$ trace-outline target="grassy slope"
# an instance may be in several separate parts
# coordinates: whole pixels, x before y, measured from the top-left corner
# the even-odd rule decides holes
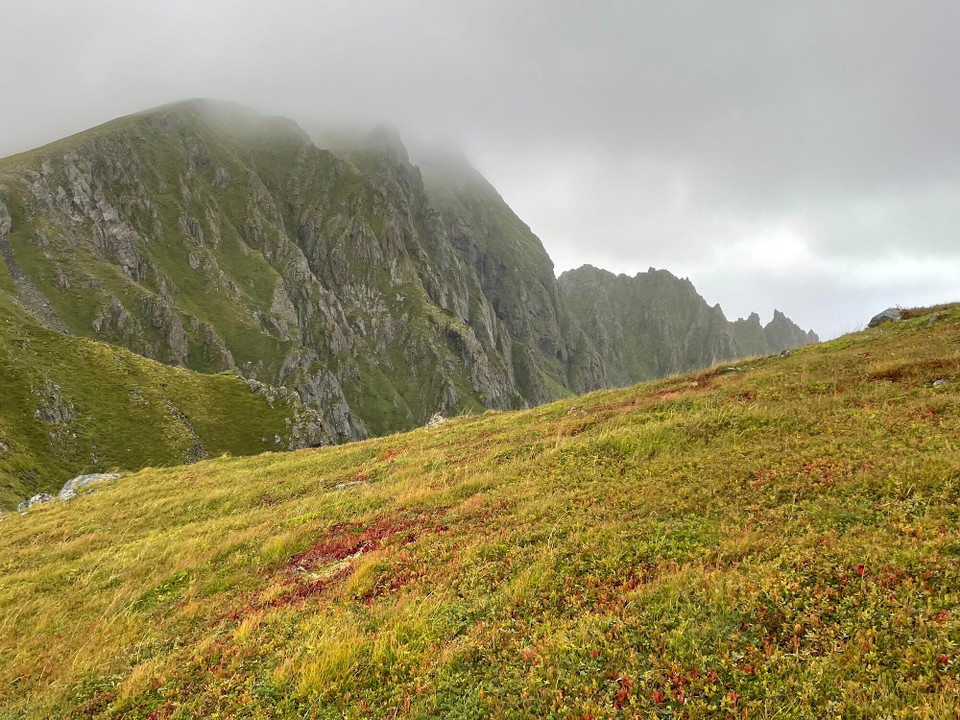
[[[38,491],[56,492],[66,480],[80,473],[115,468],[134,470],[147,466],[180,464],[196,455],[198,442],[207,455],[232,454],[247,455],[275,448],[275,436],[288,437],[286,422],[293,410],[282,401],[270,406],[265,398],[251,392],[244,382],[232,374],[202,375],[153,362],[118,347],[88,339],[64,336],[45,330],[28,319],[0,293],[0,439],[9,447],[5,452],[0,445],[0,508],[9,507]],[[62,425],[52,425],[36,416],[47,380],[59,387],[63,398],[72,407],[74,419]]]
[[[560,402],[525,412],[461,418],[438,428],[322,450],[213,461],[184,468],[150,469],[73,502],[3,519],[0,541],[0,717],[259,717],[827,717],[947,717],[960,711],[960,533],[960,410],[960,309],[952,308],[798,351],[788,358],[744,362],[740,373],[707,372]]]

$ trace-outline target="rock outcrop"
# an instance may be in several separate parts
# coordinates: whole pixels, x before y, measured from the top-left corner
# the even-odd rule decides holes
[[[618,275],[588,265],[561,275],[560,284],[564,299],[574,318],[601,354],[607,382],[617,385],[625,385],[674,373],[689,371],[748,356],[773,354],[819,340],[814,333],[803,331],[778,310],[765,327],[756,313],[731,323],[725,317],[719,305],[709,306],[687,279],[679,279],[667,271],[651,269],[634,277]]]
[[[93,485],[115,481],[122,476],[118,473],[94,473],[88,474],[80,475],[66,482],[58,493],[57,500],[61,501],[67,501],[76,498],[79,490]]]
[[[891,307],[873,316],[868,323],[868,327],[873,328],[885,322],[894,321],[899,321],[902,317],[902,311],[898,308]]]

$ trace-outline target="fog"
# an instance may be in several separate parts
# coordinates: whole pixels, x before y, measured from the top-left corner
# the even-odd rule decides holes
[[[960,90],[953,76],[960,65],[960,3],[871,0],[719,3],[713,2],[411,1],[315,2],[226,0],[146,2],[115,0],[3,2],[4,57],[0,66],[0,156],[22,151],[126,113],[189,97],[213,97],[292,117],[309,129],[390,121],[406,136],[458,145],[540,237],[559,271],[587,263],[630,274],[655,266],[690,278],[709,302],[719,302],[731,320],[755,309],[768,319],[775,307],[827,337],[859,327],[883,307],[960,300]]]

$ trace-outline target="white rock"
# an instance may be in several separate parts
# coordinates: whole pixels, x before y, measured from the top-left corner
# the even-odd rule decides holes
[[[426,425],[427,428],[433,428],[447,422],[447,418],[446,418],[440,413],[435,413],[429,420]]]
[[[122,476],[117,473],[100,473],[96,474],[92,474],[80,475],[66,482],[59,493],[58,499],[64,501],[72,499],[77,496],[77,490],[83,487],[103,482],[109,482],[120,478]]]

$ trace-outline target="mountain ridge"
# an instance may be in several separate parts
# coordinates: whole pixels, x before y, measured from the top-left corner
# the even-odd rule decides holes
[[[460,156],[424,151],[414,165],[398,133],[383,126],[344,149],[322,150],[295,121],[216,101],[192,100],[135,113],[0,162],[0,292],[54,331],[118,344],[153,360],[206,373],[236,370],[246,378],[295,391],[304,405],[320,413],[331,441],[340,442],[417,427],[433,415],[521,408],[623,382],[626,376],[600,352],[591,327],[578,316],[540,239],[510,208],[494,187]],[[712,353],[688,348],[701,364],[710,364]]]
[[[756,313],[733,322],[727,320],[719,304],[710,306],[687,278],[681,279],[666,270],[651,269],[631,277],[585,265],[561,274],[559,282],[576,320],[600,352],[611,384],[627,385],[661,376],[689,371],[745,357],[772,354],[819,341],[814,332],[805,332],[778,310],[764,327]]]

